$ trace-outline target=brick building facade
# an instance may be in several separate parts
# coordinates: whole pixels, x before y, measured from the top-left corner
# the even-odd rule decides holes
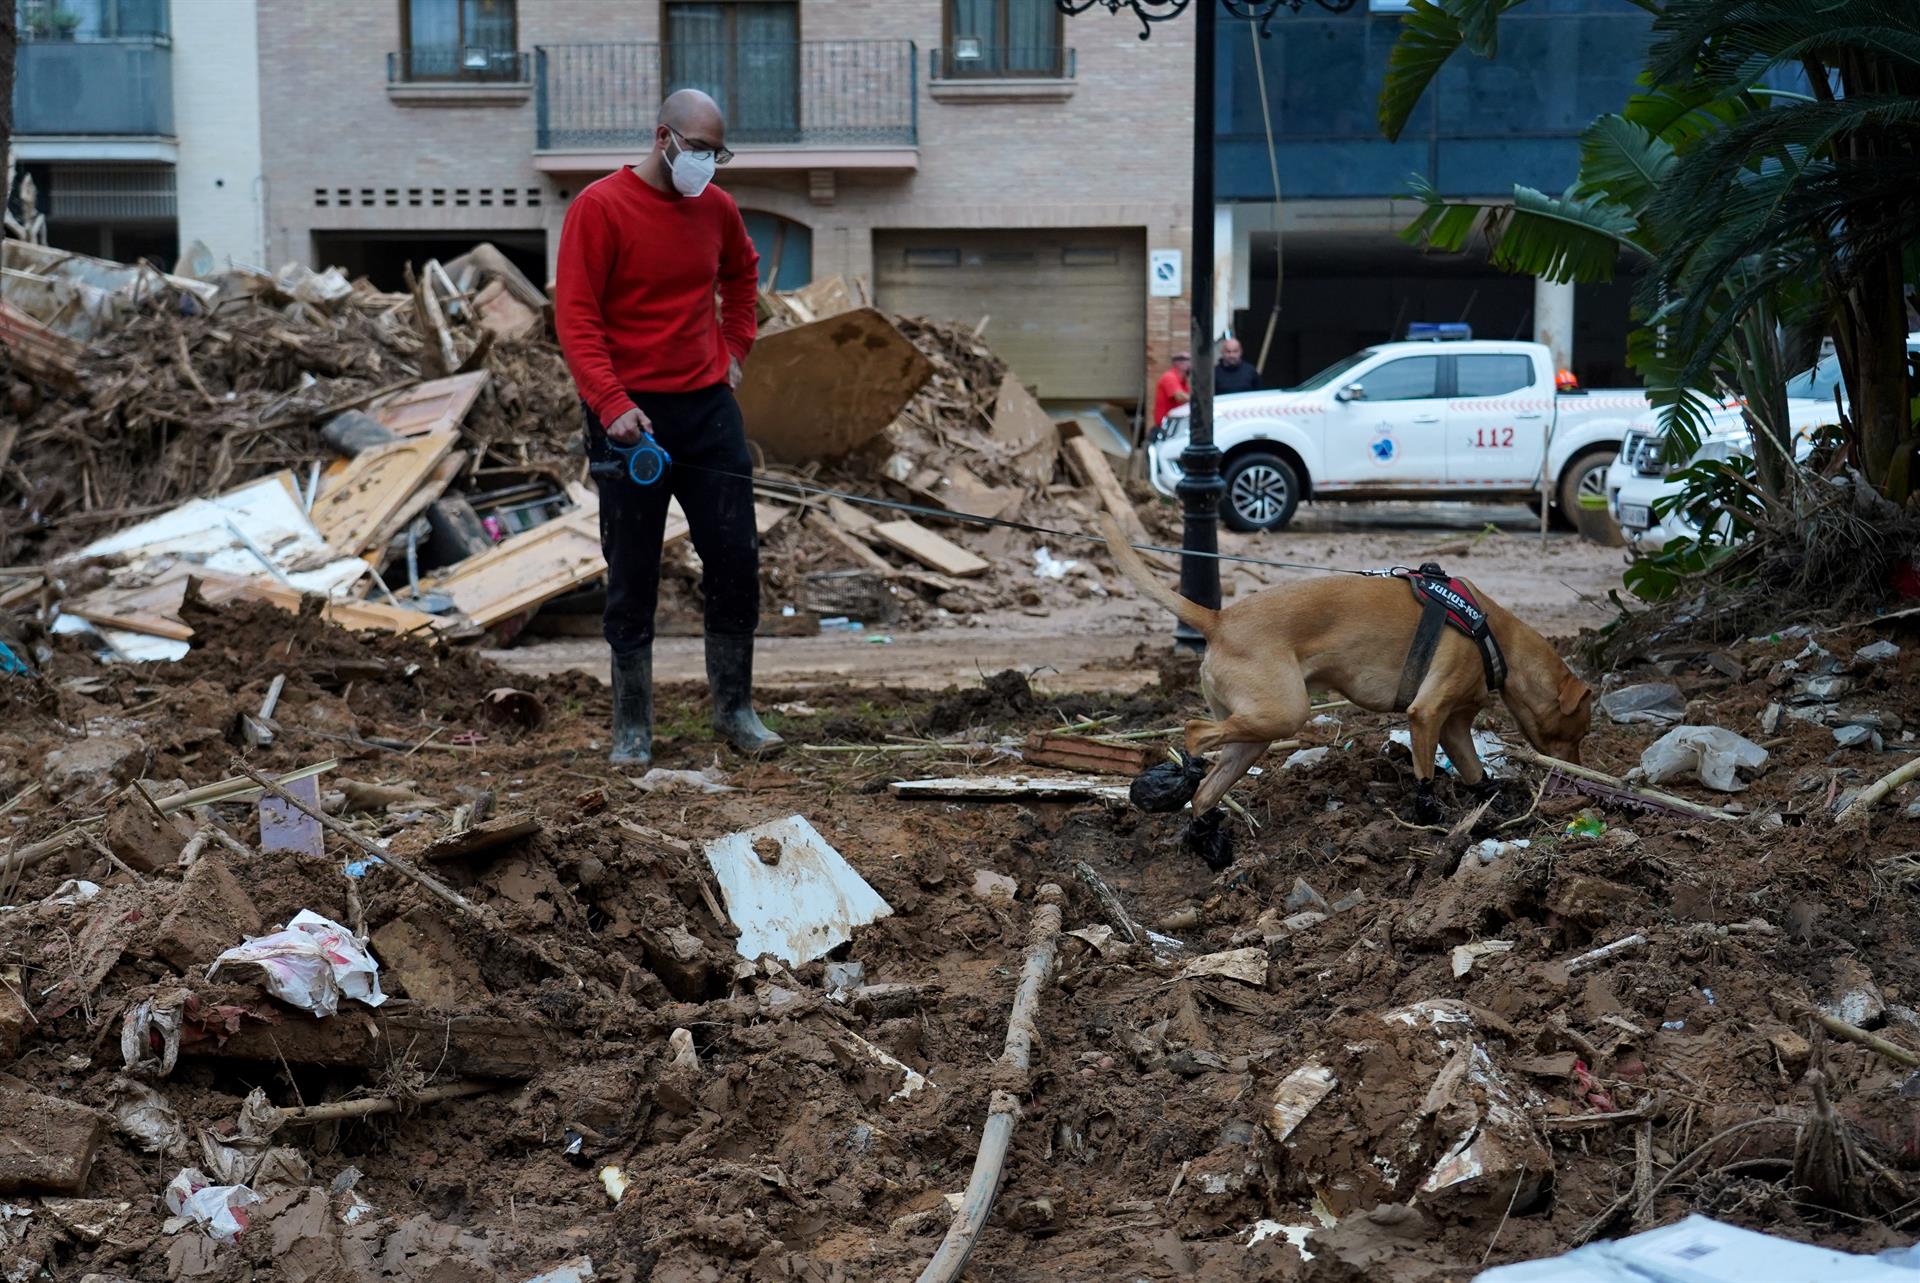
[[[645,152],[659,95],[686,83],[709,89],[729,112],[734,161],[717,180],[741,205],[764,259],[783,285],[838,272],[867,278],[881,305],[987,325],[984,334],[1048,399],[1133,402],[1189,332],[1184,299],[1148,296],[1148,251],[1189,248],[1191,24],[1171,24],[1143,43],[1134,24],[1096,13],[1062,20],[1050,0],[719,0],[633,4],[580,0],[257,0],[268,259],[337,262],[391,285],[401,260],[457,252],[479,237],[496,241],[535,273],[550,270],[568,200],[587,183]]]

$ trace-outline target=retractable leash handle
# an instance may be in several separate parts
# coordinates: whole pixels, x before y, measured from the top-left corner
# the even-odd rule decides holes
[[[625,479],[641,487],[651,486],[665,476],[672,463],[670,456],[651,436],[644,435],[634,445],[626,447],[609,444],[615,458],[593,462],[589,469],[590,475],[598,479]]]

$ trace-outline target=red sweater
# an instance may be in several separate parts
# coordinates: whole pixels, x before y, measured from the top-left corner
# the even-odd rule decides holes
[[[756,337],[757,256],[733,199],[712,184],[696,199],[662,193],[625,167],[583,189],[566,212],[558,256],[555,307],[556,329],[567,363],[582,397],[604,425],[633,406],[626,391],[685,392],[724,382],[730,356],[744,361]],[[718,284],[722,315],[717,319],[713,297]]]

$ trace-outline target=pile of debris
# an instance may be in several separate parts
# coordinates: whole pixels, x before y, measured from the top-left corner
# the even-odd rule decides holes
[[[563,1279],[841,1280],[912,1277],[963,1234],[978,1270],[1012,1278],[1384,1279],[1429,1283],[1702,1214],[1854,1254],[1900,1245],[1920,1184],[1914,1126],[1920,812],[1910,730],[1886,722],[1893,758],[1778,708],[1846,676],[1845,708],[1883,712],[1920,700],[1913,620],[1655,657],[1618,676],[1576,776],[1547,774],[1497,718],[1484,754],[1505,779],[1493,800],[1451,794],[1455,824],[1423,829],[1396,818],[1412,791],[1391,718],[1332,704],[1239,790],[1237,865],[1216,879],[1180,842],[1186,817],[1134,810],[1127,780],[1176,741],[1190,691],[1046,698],[1014,673],[947,694],[826,688],[768,710],[793,747],[778,763],[715,763],[698,690],[664,688],[655,768],[631,779],[604,763],[607,692],[581,673],[517,684],[475,652],[338,627],[258,603],[184,604],[205,642],[174,665],[107,665],[73,639],[10,638],[37,670],[0,688],[0,1275],[353,1282]],[[1735,778],[1660,765],[1676,731],[1764,736]],[[1575,1263],[1671,1246],[1660,1278],[1698,1278],[1703,1248],[1738,1241],[1686,1221],[1686,1234],[1587,1250]],[[1637,761],[1667,800],[1626,777]],[[1806,1277],[1850,1277],[1826,1257]]]
[[[449,262],[427,261],[402,294],[291,264],[272,276],[243,268],[174,275],[5,240],[0,247],[0,347],[10,363],[12,413],[0,427],[0,607],[33,604],[65,630],[88,629],[118,658],[176,658],[188,641],[177,608],[189,576],[214,600],[244,596],[290,606],[314,592],[346,627],[510,640],[542,605],[568,593],[587,608],[598,577],[597,496],[585,470],[580,405],[551,332],[548,296],[488,244]],[[1097,570],[945,516],[957,512],[1083,530],[1094,507],[1108,506],[1139,527],[1106,454],[1078,424],[1057,425],[979,338],[965,329],[878,313],[857,283],[834,277],[790,294],[762,293],[763,335],[739,393],[752,439],[766,460],[756,483],[770,628],[817,631],[822,617],[895,626],[996,603],[1040,604],[1046,594],[1105,592]],[[668,514],[665,629],[698,616],[698,564],[676,504]],[[827,490],[929,507],[921,519],[824,495]]]

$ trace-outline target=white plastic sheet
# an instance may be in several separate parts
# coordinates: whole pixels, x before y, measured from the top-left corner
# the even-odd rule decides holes
[[[213,1185],[205,1174],[196,1168],[184,1168],[165,1189],[164,1203],[170,1213],[182,1223],[172,1229],[184,1228],[184,1223],[200,1224],[216,1242],[230,1243],[249,1226],[249,1209],[264,1200],[244,1185]]]
[[[1745,737],[1717,726],[1682,726],[1674,729],[1643,751],[1640,765],[1647,781],[1655,785],[1695,775],[1707,787],[1723,792],[1738,792],[1748,788],[1739,772],[1758,773],[1769,761],[1769,753]]]
[[[348,929],[309,910],[302,910],[281,931],[255,938],[222,953],[208,970],[209,979],[223,966],[253,962],[264,969],[269,990],[280,999],[322,1017],[336,1013],[341,995],[375,1007],[387,1001],[379,986],[378,962],[356,941]]]

